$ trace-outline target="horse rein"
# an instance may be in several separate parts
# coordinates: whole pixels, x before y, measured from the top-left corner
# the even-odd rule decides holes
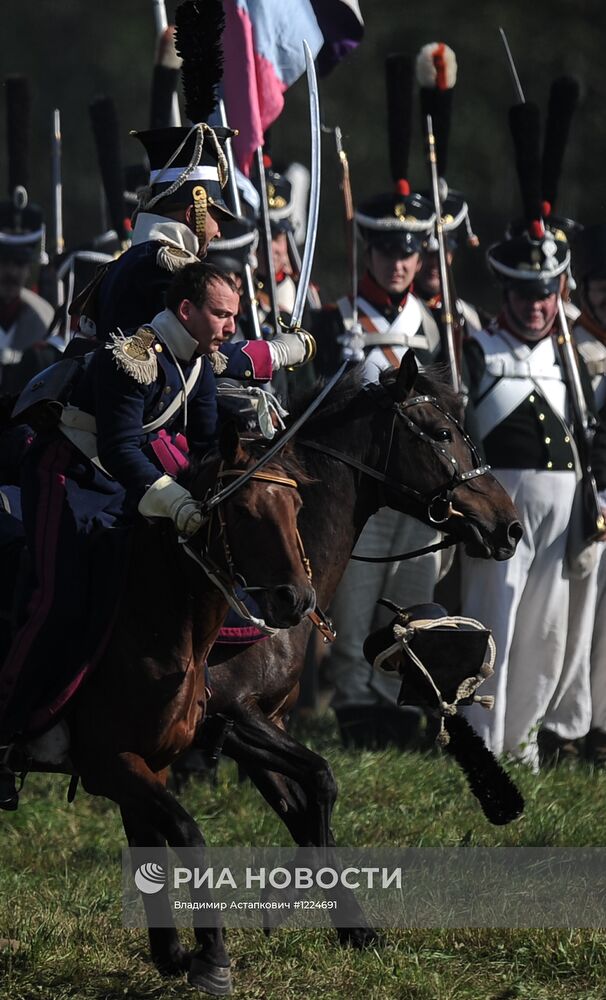
[[[189,539],[180,539],[185,551],[203,570],[208,578],[221,592],[231,608],[237,615],[268,636],[277,634],[280,630],[266,625],[265,621],[254,616],[236,592],[236,584],[247,595],[267,588],[248,586],[245,579],[236,570],[227,534],[227,525],[222,506],[224,499],[217,504],[209,506],[208,526],[206,540],[200,552],[188,545]],[[274,485],[296,489],[299,483],[292,478],[258,470],[247,476],[247,481],[252,480],[264,481]],[[329,620],[317,605],[307,616],[319,630],[326,641],[334,641],[336,634]],[[223,570],[209,555],[210,546],[214,536],[212,529],[215,513],[219,527],[218,535],[222,544],[225,566]],[[213,497],[223,492],[223,480],[228,477],[242,477],[245,470],[233,469],[225,469],[221,463],[215,486]],[[312,583],[312,571],[310,562],[306,554],[301,536],[297,528],[296,538],[301,560],[308,579]]]
[[[298,441],[301,445],[332,457],[372,478],[397,493],[410,497],[424,506],[428,522],[437,526],[445,523],[453,514],[452,506],[453,492],[457,487],[486,474],[490,469],[490,465],[482,465],[477,448],[458,420],[441,406],[436,397],[428,395],[418,395],[396,404],[381,386],[372,385],[368,389],[376,399],[380,393],[381,398],[377,405],[384,407],[386,396],[393,411],[393,417],[385,461],[383,465],[384,471],[380,472],[352,457],[322,444],[306,440]],[[388,475],[388,471],[395,432],[397,418],[404,421],[409,430],[432,447],[433,451],[448,463],[448,467],[452,474],[450,479],[439,492],[430,496],[395,480]],[[443,447],[413,421],[404,410],[420,404],[430,404],[456,427],[470,451],[475,467],[468,472],[461,473],[456,459]],[[449,534],[443,541],[409,552],[387,557],[368,557],[352,555],[352,560],[376,563],[402,561],[455,545],[457,540]]]

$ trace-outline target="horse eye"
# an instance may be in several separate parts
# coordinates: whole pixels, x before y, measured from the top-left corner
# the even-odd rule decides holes
[[[437,441],[452,442],[452,436],[451,431],[447,428],[441,428],[436,431],[433,438]]]

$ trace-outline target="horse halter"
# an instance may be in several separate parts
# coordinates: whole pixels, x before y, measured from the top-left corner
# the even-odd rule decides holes
[[[395,431],[396,421],[399,417],[414,435],[430,445],[435,454],[446,460],[447,467],[452,474],[450,479],[439,492],[428,499],[428,495],[399,483],[399,488],[426,506],[427,516],[430,522],[435,525],[444,524],[450,517],[454,490],[459,486],[486,474],[490,469],[490,465],[483,465],[476,446],[459,421],[443,407],[435,396],[427,395],[419,395],[398,403],[393,403],[394,413],[384,468],[384,482],[391,487],[394,481],[387,475]],[[470,451],[475,467],[467,472],[460,472],[458,460],[444,447],[429,434],[422,430],[405,412],[409,408],[423,404],[430,404],[456,427]]]
[[[207,513],[207,529],[205,541],[200,551],[193,549],[189,543],[192,539],[179,539],[186,554],[198,564],[212,583],[219,589],[233,611],[263,633],[270,636],[276,634],[279,629],[268,626],[264,620],[253,616],[236,591],[236,585],[247,594],[266,589],[262,587],[248,586],[245,579],[237,572],[227,536],[227,524],[222,507],[227,497],[214,504],[209,502],[223,492],[223,480],[228,477],[242,477],[246,470],[234,469],[225,469],[221,463],[214,488],[210,490],[203,507]],[[296,479],[258,470],[246,478],[267,482],[274,485],[297,489],[298,485]],[[222,568],[208,554],[214,537],[220,539],[226,568]],[[305,553],[300,533],[297,529],[296,537],[302,563],[311,584],[312,578],[311,565]],[[215,516],[220,529],[215,535],[212,530]]]

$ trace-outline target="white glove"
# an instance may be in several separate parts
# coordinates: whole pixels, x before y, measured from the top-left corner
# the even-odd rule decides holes
[[[148,489],[138,504],[138,509],[141,514],[147,517],[169,517],[173,522],[179,534],[188,538],[194,535],[202,527],[203,519],[200,503],[193,498],[189,491],[176,482],[170,475],[164,475],[154,482]]]
[[[311,334],[303,330],[296,332],[290,332],[277,334],[268,344],[272,360],[272,365],[274,372],[285,367],[297,367],[306,363],[314,357],[316,352],[316,343]]]

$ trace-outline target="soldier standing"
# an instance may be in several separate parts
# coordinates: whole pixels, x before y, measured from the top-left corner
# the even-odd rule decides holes
[[[407,179],[414,69],[411,60],[398,56],[388,58],[387,71],[391,163],[395,189],[361,202],[356,213],[358,230],[364,245],[364,269],[355,303],[347,297],[318,314],[315,329],[321,370],[335,370],[340,356],[340,341],[354,327],[356,310],[365,357],[364,378],[368,383],[378,381],[381,372],[397,366],[408,349],[413,348],[422,365],[443,359],[440,331],[431,315],[411,289],[420,266],[420,251],[435,222],[431,202],[411,189]],[[374,675],[361,654],[365,635],[386,622],[389,615],[376,605],[382,596],[403,604],[431,602],[439,568],[440,556],[433,554],[409,561],[384,565],[350,562],[331,609],[338,637],[330,652],[330,672],[335,688],[333,704],[344,741],[370,747],[384,745],[389,741],[404,743],[411,737],[402,711],[396,707],[399,684],[392,677]],[[385,508],[367,522],[355,551],[360,556],[383,556],[413,550],[437,541],[438,532],[418,521]]]
[[[512,109],[511,117],[527,225],[526,233],[490,247],[487,262],[503,289],[502,308],[494,324],[473,335],[466,348],[472,378],[471,393],[487,462],[517,506],[525,534],[511,562],[473,562],[462,556],[463,614],[479,618],[493,630],[498,652],[494,676],[487,682],[496,698],[495,711],[481,718],[472,707],[469,711],[472,722],[494,753],[509,752],[537,766],[536,727],[545,714],[564,671],[568,625],[569,584],[566,560],[578,465],[570,414],[572,387],[567,384],[557,341],[558,301],[570,259],[570,247],[546,230],[541,217],[540,185],[535,170],[540,161],[538,150],[538,108],[528,103]],[[592,391],[581,362],[580,369],[589,398]]]

